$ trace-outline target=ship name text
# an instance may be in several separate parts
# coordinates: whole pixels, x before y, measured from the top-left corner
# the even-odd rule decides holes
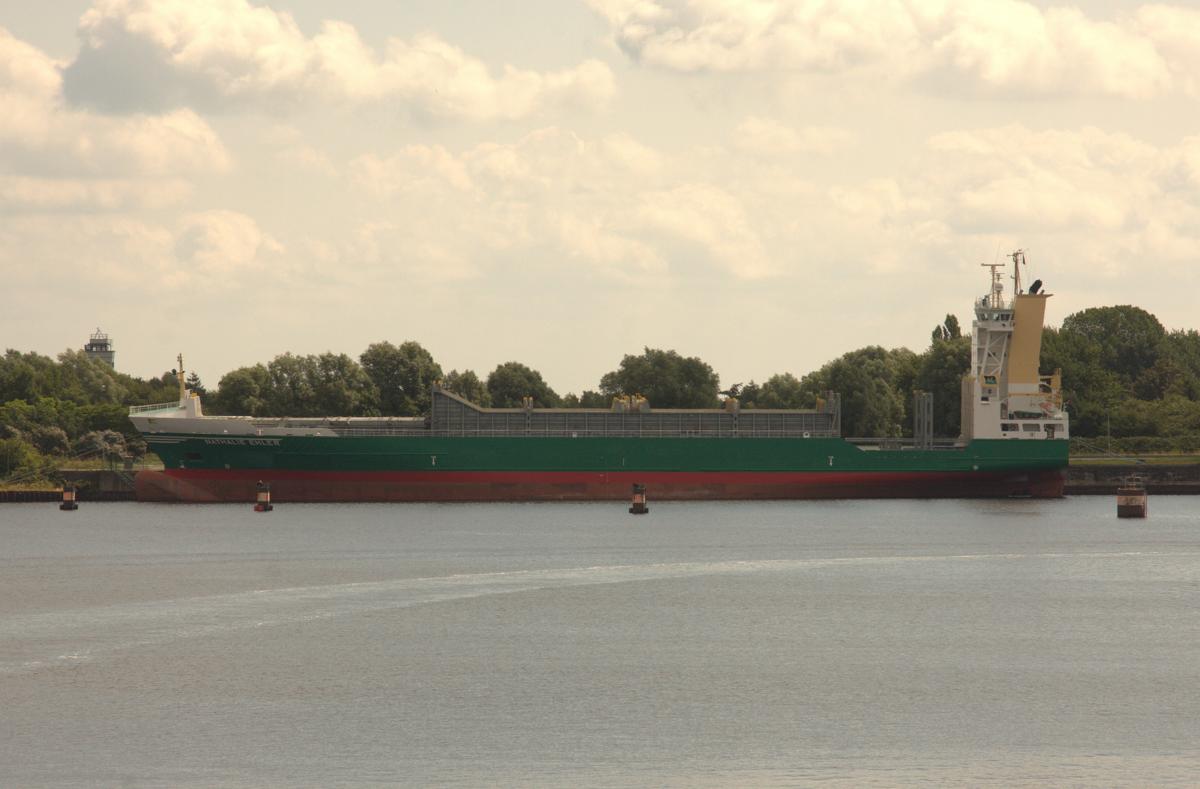
[[[214,438],[212,439],[204,439],[205,445],[218,445],[257,446],[279,446],[282,439],[274,438]]]

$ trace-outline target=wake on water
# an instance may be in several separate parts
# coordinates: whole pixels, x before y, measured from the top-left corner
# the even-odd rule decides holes
[[[239,630],[291,624],[480,597],[576,587],[692,578],[705,576],[803,572],[812,569],[907,563],[988,560],[1110,558],[1158,555],[1141,552],[1104,553],[944,555],[667,563],[526,570],[258,590],[230,594],[81,608],[0,619],[0,675],[33,671],[95,658],[130,649],[188,639],[209,637]]]

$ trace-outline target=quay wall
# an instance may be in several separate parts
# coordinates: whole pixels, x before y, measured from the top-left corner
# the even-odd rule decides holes
[[[1200,464],[1161,464],[1155,465],[1130,463],[1119,465],[1073,465],[1068,468],[1065,489],[1066,495],[1115,495],[1117,488],[1132,476],[1141,477],[1149,494],[1200,494]]]

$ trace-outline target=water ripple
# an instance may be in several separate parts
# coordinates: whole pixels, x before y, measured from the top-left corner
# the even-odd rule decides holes
[[[85,661],[123,650],[236,631],[473,598],[551,589],[714,576],[801,572],[812,569],[927,562],[1082,559],[1200,556],[1200,553],[1104,552],[1096,553],[1021,553],[831,558],[799,560],[763,560],[667,563],[526,570],[258,590],[228,594],[93,607],[7,617],[0,621],[0,674],[27,672]]]

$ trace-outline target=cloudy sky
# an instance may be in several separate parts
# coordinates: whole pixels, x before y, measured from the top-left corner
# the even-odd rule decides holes
[[[210,385],[229,369],[283,353],[361,352],[371,341],[417,339],[446,367],[486,372],[508,359],[533,365],[560,392],[592,388],[622,357],[648,344],[702,357],[730,383],[787,371],[801,374],[867,343],[923,349],[935,322],[950,311],[969,321],[971,299],[986,289],[985,264],[1019,247],[1052,293],[1050,323],[1086,306],[1132,303],[1154,312],[1170,328],[1200,327],[1200,5],[1103,0],[1071,6],[1015,0],[363,0],[337,4],[312,0],[0,0],[0,346],[51,354],[80,345],[98,324],[115,337],[119,369],[144,377],[170,368],[179,350]]]

